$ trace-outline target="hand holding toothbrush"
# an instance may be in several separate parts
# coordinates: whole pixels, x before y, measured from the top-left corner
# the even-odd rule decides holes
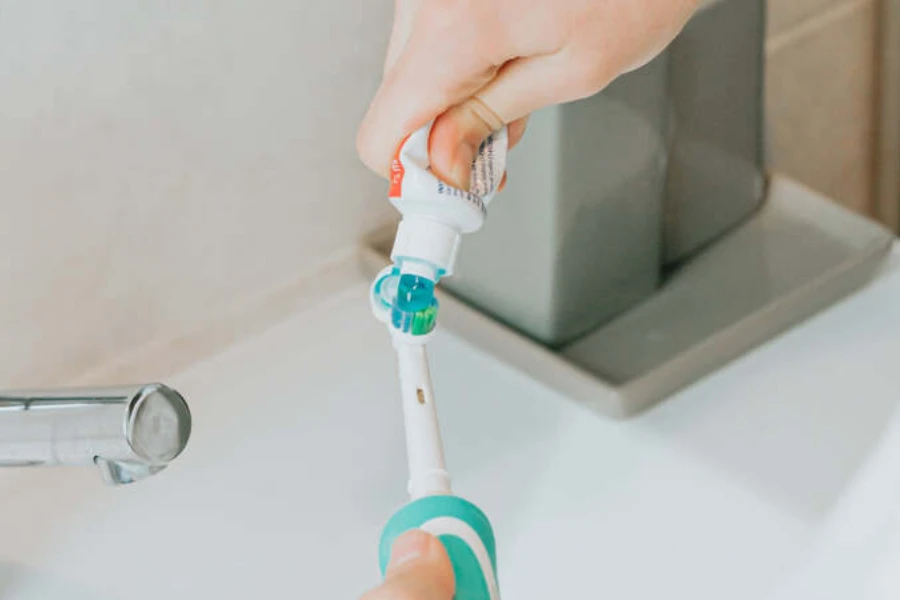
[[[442,544],[434,537],[420,530],[412,530],[398,538],[393,545],[391,556],[384,583],[364,595],[360,600],[452,600],[454,593],[454,576],[447,554]]]
[[[429,270],[426,265],[417,263],[401,266],[388,267],[376,278],[370,290],[370,298],[374,315],[388,326],[397,356],[410,478],[408,488],[411,501],[397,511],[386,524],[379,543],[379,564],[388,582],[397,581],[397,571],[412,556],[429,556],[438,560],[450,559],[451,598],[457,600],[500,600],[497,576],[496,545],[493,529],[486,515],[474,504],[453,494],[450,476],[446,469],[426,348],[434,330],[437,307],[432,280],[408,271]],[[423,591],[439,592],[444,587],[432,585]],[[441,545],[442,551],[435,550],[433,544]],[[414,573],[413,581],[420,581]]]

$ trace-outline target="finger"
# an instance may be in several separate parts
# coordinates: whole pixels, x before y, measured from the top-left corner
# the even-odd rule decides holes
[[[432,129],[429,141],[429,150],[430,164],[433,171],[440,179],[460,189],[469,189],[473,160],[482,141],[492,132],[503,126],[503,121],[485,105],[477,100],[470,100],[451,108],[436,119]]]
[[[420,34],[415,30],[410,40],[385,78],[360,127],[357,138],[357,149],[363,162],[374,171],[386,177],[395,150],[403,138],[452,106],[473,94],[491,80],[497,67],[489,60],[468,49],[461,50],[455,55],[441,48],[424,48],[413,40]]]
[[[468,189],[471,175],[471,165],[480,144],[488,135],[503,126],[502,120],[488,106],[476,100],[450,109],[435,121],[429,141],[429,155],[432,169],[437,176],[446,182],[461,189]],[[508,126],[508,146],[511,150],[521,141],[527,126],[527,117],[512,122]]]
[[[529,117],[527,116],[514,121],[508,125],[508,148],[511,149],[518,145],[524,136],[527,126]]]
[[[571,57],[571,50],[567,49],[550,55],[518,59],[509,63],[482,89],[478,91],[477,98],[507,124],[527,116],[542,107],[573,101],[593,95],[608,85],[618,73],[608,61],[600,60],[587,61],[582,57]]]
[[[385,581],[381,586],[365,594],[361,600],[393,600],[400,598],[411,600],[452,600],[455,590],[452,568],[445,550],[440,542],[434,537],[420,530],[413,530],[399,537],[394,543]]]
[[[510,124],[510,146],[520,141],[525,129],[525,118],[533,111],[549,105],[570,101],[590,95],[601,89],[612,79],[596,68],[596,72],[589,72],[585,69],[573,68],[573,62],[562,53],[548,56],[519,59],[506,64],[495,77],[471,98],[445,112],[436,121],[432,131],[429,148],[432,168],[436,175],[452,185],[468,190],[472,161],[478,148],[485,137],[506,123]]]

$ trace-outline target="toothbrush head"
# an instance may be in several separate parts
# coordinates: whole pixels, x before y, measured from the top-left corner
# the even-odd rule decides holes
[[[373,311],[377,318],[388,325],[392,331],[413,336],[426,336],[435,329],[438,310],[438,302],[434,294],[435,282],[422,275],[401,272],[397,266],[384,269],[376,279],[371,288],[370,299]]]
[[[422,276],[413,274],[401,274],[398,281],[396,296],[393,303],[391,315],[391,325],[395,330],[413,335],[426,335],[435,329],[438,303],[434,295],[434,282]]]

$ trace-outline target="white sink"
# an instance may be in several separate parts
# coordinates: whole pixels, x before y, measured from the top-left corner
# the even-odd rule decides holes
[[[448,334],[439,333],[432,350],[436,386],[455,489],[482,506],[494,522],[498,534],[501,586],[507,599],[616,598],[759,599],[775,592],[811,556],[836,502],[845,495],[898,405],[896,356],[900,355],[900,256],[875,285],[631,422],[613,422],[569,401]],[[160,475],[126,488],[108,488],[90,470],[30,469],[0,471],[0,600],[129,600],[169,598],[286,598],[352,599],[377,581],[376,546],[382,524],[405,499],[405,459],[392,352],[387,335],[368,313],[364,283],[321,305],[168,380],[189,399],[196,426],[185,454]]]

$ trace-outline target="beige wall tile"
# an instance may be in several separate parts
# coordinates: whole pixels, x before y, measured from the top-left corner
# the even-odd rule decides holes
[[[262,291],[288,286],[393,213],[383,198],[384,184],[360,167],[352,148],[355,127],[377,82],[392,10],[392,2],[192,0],[178,3],[111,0],[32,0],[5,5],[0,20],[0,367],[0,387],[63,382],[124,356],[140,355],[141,347],[181,336]],[[769,100],[776,165],[819,188],[861,206],[868,193],[866,173],[871,71],[857,62],[868,52],[863,38],[872,39],[868,20],[861,14],[829,31],[772,53]],[[775,22],[790,23],[831,0],[772,0]],[[826,99],[831,109],[809,108]]]
[[[768,29],[769,35],[776,35],[800,24],[807,19],[819,15],[836,6],[852,2],[855,0],[767,0],[768,17]]]
[[[153,340],[169,339],[248,296],[299,277],[393,213],[383,196],[385,185],[359,165],[354,150],[355,128],[378,81],[393,3],[310,0],[146,2],[142,0],[61,2],[53,0],[5,3],[0,20],[0,363],[0,388],[64,380]]]
[[[840,18],[825,22],[822,27],[782,41],[770,48],[767,59],[766,104],[771,168],[785,173],[861,212],[869,212],[871,207],[875,118],[875,57],[876,4],[870,1],[859,4]]]

